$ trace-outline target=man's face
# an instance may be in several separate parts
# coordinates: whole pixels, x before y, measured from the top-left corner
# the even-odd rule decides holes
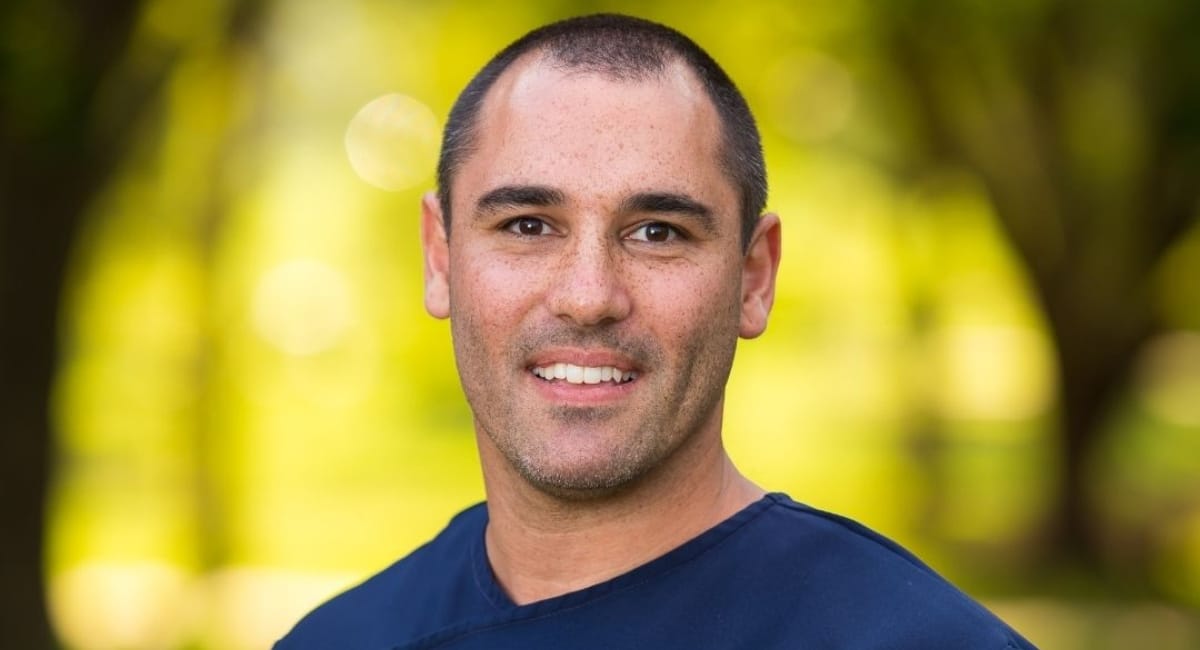
[[[502,463],[534,486],[562,495],[614,490],[665,463],[689,440],[719,436],[722,398],[738,336],[761,333],[773,288],[774,259],[771,263],[765,305],[757,293],[748,308],[743,281],[747,258],[741,252],[737,191],[719,167],[719,122],[713,106],[682,66],[645,81],[616,81],[596,74],[561,70],[535,60],[515,64],[490,91],[476,125],[477,145],[461,166],[452,186],[452,236],[445,240],[435,199],[426,197],[423,216],[427,254],[427,307],[436,317],[450,316],[458,370],[475,417],[484,465]],[[777,225],[770,235],[777,260]]]

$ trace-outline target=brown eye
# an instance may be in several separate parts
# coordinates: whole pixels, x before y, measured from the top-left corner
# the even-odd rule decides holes
[[[505,229],[512,233],[524,236],[539,236],[547,233],[547,226],[542,220],[532,217],[522,217],[512,220],[506,224]]]
[[[674,227],[662,222],[649,222],[641,226],[630,234],[630,238],[635,240],[660,243],[670,241],[679,238],[679,234]]]

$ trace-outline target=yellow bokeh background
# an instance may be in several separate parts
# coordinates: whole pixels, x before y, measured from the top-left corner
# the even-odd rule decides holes
[[[1200,490],[1200,231],[1181,238],[1154,281],[1171,326],[1140,357],[1133,385],[1112,413],[1093,469],[1113,478],[1095,489],[1112,511],[1108,525],[1156,519],[1150,589],[1049,588],[1036,581],[1039,537],[1050,511],[1060,450],[1055,346],[1025,266],[1011,248],[980,178],[952,165],[918,176],[899,174],[884,160],[906,137],[888,133],[877,86],[885,84],[860,38],[873,17],[870,3],[718,2],[499,2],[281,1],[265,5],[250,36],[230,30],[233,2],[144,2],[122,66],[131,71],[173,52],[167,76],[111,180],[93,202],[72,256],[52,409],[58,445],[47,535],[49,602],[55,628],[66,648],[264,648],[314,605],[429,540],[454,513],[483,498],[469,412],[460,392],[446,324],[423,313],[418,198],[432,186],[441,124],[457,92],[493,53],[532,27],[568,15],[603,10],[630,12],[674,25],[706,47],[738,83],[761,121],[771,186],[768,208],[782,216],[784,239],[777,303],[766,335],[740,344],[727,397],[726,440],[736,464],[762,486],[863,521],[911,548],[1046,648],[1200,646],[1200,506],[1191,494]]]

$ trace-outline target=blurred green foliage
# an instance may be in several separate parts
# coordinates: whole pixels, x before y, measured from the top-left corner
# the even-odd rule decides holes
[[[458,387],[447,326],[423,314],[417,204],[432,182],[438,123],[469,76],[503,45],[538,24],[579,12],[624,11],[672,24],[705,46],[741,86],[762,124],[771,183],[770,209],[782,214],[785,255],[769,333],[740,347],[727,398],[726,441],[742,470],[766,487],[857,518],[908,545],[1048,647],[1190,647],[1199,643],[1200,511],[1200,229],[1179,229],[1143,265],[1151,270],[1134,288],[1156,324],[1141,338],[1081,460],[1099,561],[1079,565],[1050,552],[1064,463],[1063,336],[1041,278],[1069,272],[1042,253],[1072,249],[1072,232],[1111,219],[1115,238],[1140,232],[1136,215],[1160,201],[1084,210],[1098,221],[1013,221],[1008,214],[1038,217],[1041,197],[1006,204],[1010,186],[1060,194],[1059,186],[1102,189],[1098,203],[1134,201],[1163,107],[1143,104],[1139,53],[1151,46],[1152,16],[1127,38],[1112,17],[1136,7],[1067,11],[1065,3],[931,3],[655,2],[274,2],[247,28],[229,2],[148,0],[96,110],[100,122],[145,69],[164,69],[162,84],[136,108],[135,131],[111,179],[92,201],[72,257],[53,410],[59,448],[47,541],[52,613],[61,639],[73,648],[263,647],[316,602],[423,543],[459,510],[483,497],[469,412]],[[1015,60],[1065,68],[1053,132],[1086,165],[1062,165],[1021,137],[1036,113]],[[1108,283],[1134,252],[1102,248],[1085,256],[1098,293],[1130,289]],[[1037,30],[1096,42],[1104,57],[1075,62],[1035,38]],[[63,101],[54,87],[22,86],[44,111]],[[19,46],[36,60],[55,58],[51,38]],[[1175,4],[1160,1],[1138,15],[1169,15]],[[989,122],[997,105],[1013,131]],[[929,77],[922,101],[913,72]]]

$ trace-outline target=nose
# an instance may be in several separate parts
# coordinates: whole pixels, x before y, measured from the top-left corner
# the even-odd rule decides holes
[[[622,269],[623,264],[616,243],[597,233],[593,236],[575,238],[574,246],[565,247],[561,264],[548,297],[549,306],[556,316],[581,327],[602,325],[622,320],[630,314],[631,302],[627,287],[628,279]]]

